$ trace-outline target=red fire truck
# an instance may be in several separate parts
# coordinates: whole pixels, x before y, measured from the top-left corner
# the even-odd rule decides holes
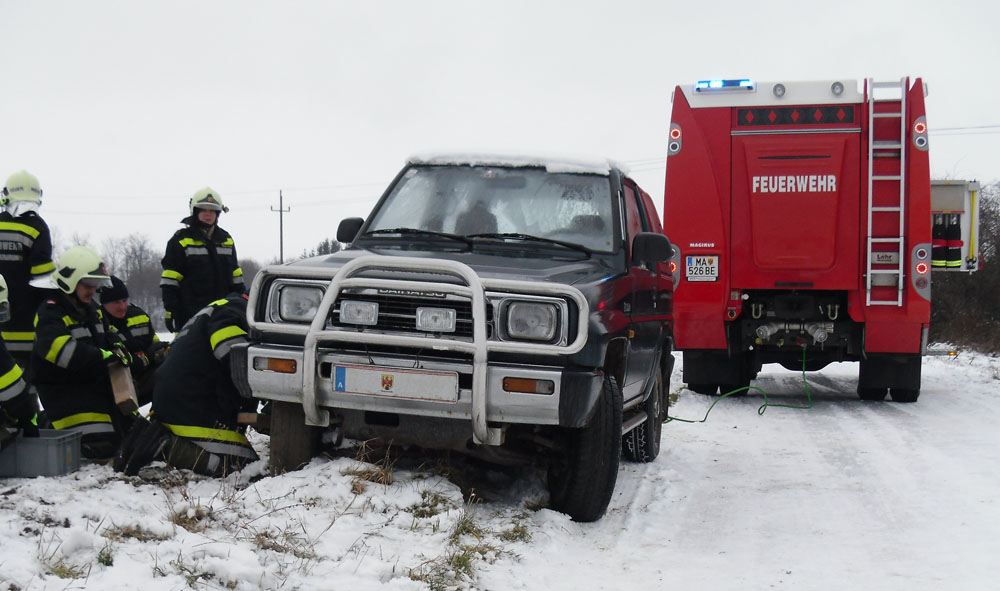
[[[834,361],[860,361],[858,393],[863,400],[916,401],[920,392],[921,356],[926,344],[931,302],[932,236],[931,191],[923,81],[906,78],[891,82],[842,80],[757,83],[750,80],[711,80],[675,89],[669,136],[664,212],[664,230],[678,250],[674,301],[676,349],[683,351],[683,375],[690,389],[703,393],[727,392],[748,385],[764,363],[778,363],[789,369],[817,370]]]

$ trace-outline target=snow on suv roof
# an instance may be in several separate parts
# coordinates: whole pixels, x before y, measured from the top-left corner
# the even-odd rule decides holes
[[[412,164],[445,165],[487,165],[517,167],[542,167],[551,173],[589,173],[607,175],[613,168],[627,174],[626,167],[610,159],[536,155],[532,156],[520,155],[507,155],[480,153],[433,153],[431,154],[414,154],[407,161]]]

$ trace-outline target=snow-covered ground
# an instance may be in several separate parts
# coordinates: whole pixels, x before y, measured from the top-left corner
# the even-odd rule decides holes
[[[854,393],[857,364],[839,364],[807,375],[815,406],[808,410],[772,407],[759,417],[760,395],[721,400],[704,423],[664,425],[664,453],[651,465],[623,463],[609,513],[598,523],[580,524],[543,507],[546,496],[540,475],[530,471],[511,473],[409,454],[388,467],[347,457],[317,458],[305,469],[278,477],[266,477],[267,437],[253,439],[263,459],[237,475],[221,481],[153,468],[137,478],[124,478],[105,466],[89,465],[66,477],[0,480],[0,589],[352,589],[662,589],[991,589],[1000,578],[1000,452],[995,431],[1000,420],[1000,360],[966,352],[956,358],[925,358],[922,397],[915,405],[861,402]],[[801,375],[774,366],[754,384],[768,391],[771,403],[805,404]],[[678,369],[670,385],[678,399],[670,414],[699,420],[714,399],[683,389]],[[454,480],[475,488],[479,501],[469,503]]]

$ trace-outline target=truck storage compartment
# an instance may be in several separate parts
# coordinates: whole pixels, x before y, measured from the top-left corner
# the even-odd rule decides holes
[[[859,211],[859,179],[857,167],[844,165],[858,160],[860,140],[858,131],[824,131],[824,133],[776,133],[733,136],[732,230],[734,255],[732,286],[747,289],[765,289],[779,287],[803,287],[817,289],[848,289],[857,285],[859,253],[858,221]]]

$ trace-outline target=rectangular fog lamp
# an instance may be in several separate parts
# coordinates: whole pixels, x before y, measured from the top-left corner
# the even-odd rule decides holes
[[[416,327],[418,330],[431,332],[454,332],[456,327],[456,311],[453,309],[426,307],[418,307],[416,311]]]
[[[361,325],[376,325],[378,322],[378,303],[374,302],[354,301],[348,301],[346,300],[341,303],[340,312],[340,321],[343,323]]]

